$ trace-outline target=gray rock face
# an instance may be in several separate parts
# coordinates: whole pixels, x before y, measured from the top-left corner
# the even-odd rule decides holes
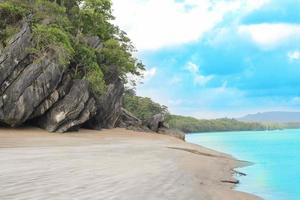
[[[157,114],[155,115],[144,123],[150,130],[160,134],[166,135],[178,138],[182,140],[185,140],[185,134],[182,132],[178,130],[170,129],[168,125],[165,121],[165,115],[161,113],[162,114]]]
[[[107,91],[104,95],[101,96],[99,100],[97,100],[97,113],[95,117],[88,121],[86,125],[87,129],[88,128],[99,130],[103,128],[115,128],[121,112],[122,104],[122,98],[124,91],[124,86],[121,80],[122,79],[117,79],[117,81],[109,85]]]
[[[88,83],[82,80],[75,80],[72,85],[71,89],[67,95],[53,106],[46,114],[42,116],[39,123],[41,127],[51,132],[65,132],[70,129],[74,130],[84,123],[89,119],[95,115],[96,113],[95,99],[91,96],[89,92]]]
[[[25,68],[19,75],[17,79],[11,83],[2,95],[3,105],[1,109],[2,113],[2,116],[0,116],[1,121],[12,126],[16,126],[20,125],[30,118],[31,114],[34,112],[35,108],[39,106],[58,85],[60,83],[64,70],[64,66],[60,65],[57,60],[56,55],[47,55],[38,62],[34,62]]]
[[[29,25],[28,24],[24,22],[21,26],[22,26],[20,32],[14,36],[12,38],[8,43],[7,48],[4,49],[3,52],[0,57],[0,82],[1,88],[6,86],[8,83],[3,82],[12,74],[16,67],[20,68],[22,68],[17,71],[20,71],[25,68],[28,63],[25,58],[28,56],[27,49],[31,47],[31,41],[32,37]]]
[[[121,112],[119,118],[117,122],[117,126],[122,128],[135,127],[141,127],[142,125],[142,121],[136,117],[131,113],[125,109],[123,108],[121,108]]]
[[[0,69],[0,121],[11,126],[16,126],[20,125],[29,119],[30,119],[35,110],[44,100],[58,85],[61,81],[62,75],[65,71],[65,67],[59,64],[57,57],[54,52],[49,52],[41,58],[34,60],[32,56],[28,52],[28,48],[30,48],[32,35],[28,24],[24,22],[22,26],[21,31],[12,38],[0,59],[1,60]]]
[[[21,28],[20,32],[15,35],[4,49],[0,57],[0,124],[2,124],[15,127],[29,121],[37,123],[42,127],[50,131],[64,132],[70,130],[76,129],[86,122],[96,114],[96,102],[94,98],[90,93],[88,83],[82,80],[77,80],[73,81],[67,71],[67,66],[60,64],[58,55],[54,52],[48,51],[38,58],[34,58],[28,51],[32,44],[32,34],[29,26],[26,22],[22,22]]]
[[[165,127],[164,125],[165,119],[165,118],[164,114],[157,114],[153,116],[153,117],[146,121],[146,126],[151,130],[155,132],[158,132],[160,128]]]
[[[31,118],[35,118],[44,114],[57,102],[61,99],[69,92],[72,85],[72,80],[70,76],[71,75],[65,74],[63,77],[59,86],[37,107],[34,112],[31,116]]]

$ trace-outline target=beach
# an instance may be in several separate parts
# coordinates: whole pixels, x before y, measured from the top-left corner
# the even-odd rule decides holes
[[[74,199],[79,200],[83,199],[124,200],[209,200],[256,200],[260,198],[251,195],[239,192],[233,190],[235,185],[231,183],[236,181],[233,177],[233,169],[245,164],[236,160],[231,156],[196,145],[187,143],[175,138],[158,134],[135,132],[123,129],[116,129],[97,131],[83,129],[78,132],[65,134],[49,133],[37,128],[24,128],[16,129],[0,128],[0,135],[0,200],[51,199],[57,200]]]

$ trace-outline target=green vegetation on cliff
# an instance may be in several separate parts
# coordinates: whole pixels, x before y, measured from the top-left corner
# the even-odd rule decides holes
[[[26,21],[30,24],[33,34],[34,48],[29,49],[32,54],[39,57],[52,50],[58,55],[61,63],[68,66],[74,78],[88,80],[95,93],[102,94],[110,80],[105,80],[104,74],[114,68],[116,74],[126,82],[126,74],[131,73],[135,75],[140,75],[140,71],[144,69],[144,65],[133,56],[135,50],[130,40],[123,31],[110,22],[114,19],[111,8],[112,2],[109,0],[4,0],[0,5],[0,49],[5,47],[10,37],[20,29],[20,21]]]

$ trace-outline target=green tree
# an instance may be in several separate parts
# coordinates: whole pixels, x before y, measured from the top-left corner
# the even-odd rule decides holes
[[[154,101],[149,98],[145,97],[140,97],[135,95],[135,91],[133,90],[127,90],[125,93],[123,103],[124,108],[126,109],[142,120],[146,120],[150,118],[156,114],[162,113],[167,114],[169,113],[167,107],[154,102]]]

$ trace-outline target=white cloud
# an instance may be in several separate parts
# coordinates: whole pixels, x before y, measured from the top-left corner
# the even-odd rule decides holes
[[[192,73],[198,73],[199,71],[199,66],[191,62],[189,62],[186,67],[187,70]]]
[[[290,61],[297,60],[299,60],[300,58],[300,51],[299,50],[295,50],[295,51],[288,52],[288,55],[287,55]]]
[[[148,80],[155,76],[157,73],[157,68],[153,67],[155,68],[152,68],[148,69],[143,72],[143,76],[145,80]]]
[[[194,78],[194,82],[199,85],[202,86],[206,85],[211,79],[212,81],[213,76],[206,76],[200,75],[196,75]]]
[[[138,49],[139,50],[152,50],[164,47],[173,46],[195,41],[199,39],[207,32],[214,28],[217,24],[221,22],[226,14],[243,9],[243,13],[249,12],[262,6],[270,0],[220,0],[216,1],[212,0],[187,0],[183,1],[167,0],[113,0],[114,15],[116,16],[116,22],[122,29],[126,31]]]
[[[276,24],[262,23],[264,24],[244,25],[240,26],[238,29],[239,34],[243,36],[250,37],[250,39],[258,45],[263,48],[271,48],[275,47],[280,44],[291,39],[292,38],[300,38],[300,25],[280,23]]]
[[[213,75],[205,76],[200,73],[200,69],[199,66],[191,62],[190,62],[186,65],[185,69],[192,74],[192,75],[194,79],[194,83],[201,86],[205,86],[209,81],[213,79]]]
[[[251,12],[258,9],[271,2],[273,0],[247,0],[249,1],[245,1],[245,10],[246,8],[245,12]]]

